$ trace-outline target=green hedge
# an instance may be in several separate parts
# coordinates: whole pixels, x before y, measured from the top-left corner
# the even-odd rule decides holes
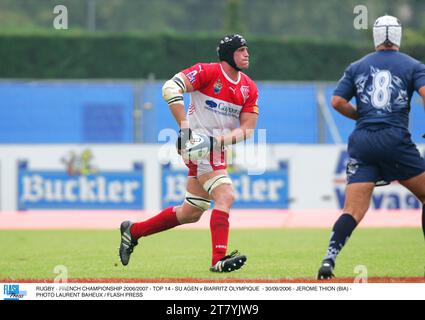
[[[52,34],[18,35],[0,35],[0,78],[39,78],[44,79],[67,78],[147,78],[151,73],[158,79],[165,79],[180,70],[197,62],[208,62],[217,60],[215,49],[220,35],[211,36],[167,35],[78,34],[64,32]],[[251,66],[247,74],[257,80],[325,80],[334,81],[340,77],[345,67],[371,50],[372,44],[367,48],[347,43],[325,43],[312,40],[293,40],[250,38],[249,42],[251,58]],[[423,61],[425,60],[425,45],[404,47],[406,52]]]

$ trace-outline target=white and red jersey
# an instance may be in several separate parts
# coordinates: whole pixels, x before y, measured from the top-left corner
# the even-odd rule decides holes
[[[223,135],[239,127],[241,113],[245,112],[258,114],[258,90],[253,80],[243,73],[239,72],[237,82],[230,79],[224,71],[219,63],[199,63],[191,67],[181,71],[188,79],[195,91],[191,92],[188,113],[189,126],[194,132],[201,133],[211,136]]]

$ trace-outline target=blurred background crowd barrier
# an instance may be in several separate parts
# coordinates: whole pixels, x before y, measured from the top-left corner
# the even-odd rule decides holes
[[[163,129],[177,130],[177,125],[161,95],[162,81],[115,81],[111,80],[93,81],[0,81],[0,143],[6,144],[47,143],[164,143],[157,138]],[[338,143],[347,143],[348,136],[354,128],[355,122],[340,116],[330,105],[330,100],[335,84],[315,82],[291,83],[258,81],[260,96],[259,102],[260,110],[258,128],[267,129],[267,143],[331,144]],[[419,142],[424,129],[424,112],[420,98],[416,93],[412,101],[411,128],[413,138]]]

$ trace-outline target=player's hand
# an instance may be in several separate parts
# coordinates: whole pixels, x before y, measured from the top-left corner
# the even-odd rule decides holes
[[[181,151],[186,145],[188,141],[192,139],[192,132],[190,128],[184,128],[179,131],[179,135],[176,144],[177,151],[181,156]]]

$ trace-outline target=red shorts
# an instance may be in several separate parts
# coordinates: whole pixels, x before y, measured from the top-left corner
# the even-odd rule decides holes
[[[215,152],[214,154],[210,154],[207,158],[199,160],[196,162],[191,161],[185,164],[189,169],[188,177],[198,177],[211,172],[219,170],[224,170],[227,168],[226,159],[226,154],[225,150],[220,152]]]

